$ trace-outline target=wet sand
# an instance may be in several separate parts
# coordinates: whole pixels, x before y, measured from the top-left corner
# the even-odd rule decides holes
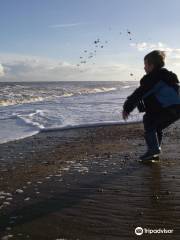
[[[0,238],[5,239],[21,239],[46,240],[54,239],[75,240],[144,239],[180,239],[180,122],[177,122],[165,131],[163,143],[163,152],[160,163],[144,165],[138,162],[138,156],[145,151],[143,136],[143,127],[141,123],[137,124],[93,127],[50,132],[44,132],[28,138],[0,145]],[[174,229],[173,234],[144,234],[140,236],[135,236],[134,229],[139,226],[148,229]]]

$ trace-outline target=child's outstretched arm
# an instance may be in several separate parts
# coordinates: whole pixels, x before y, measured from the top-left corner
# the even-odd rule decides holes
[[[124,120],[127,119],[127,118],[130,113],[131,112],[133,111],[136,106],[137,108],[137,106],[139,102],[142,98],[143,94],[142,92],[142,88],[141,86],[135,90],[131,95],[127,97],[126,101],[124,102],[122,116],[123,114],[123,118]]]
[[[140,80],[140,85],[131,95],[127,97],[126,101],[124,102],[122,116],[124,120],[125,115],[126,117],[127,115],[126,120],[128,116],[133,110],[134,110],[142,99],[145,93],[146,94],[156,83],[157,79],[152,77],[154,76],[146,75]]]

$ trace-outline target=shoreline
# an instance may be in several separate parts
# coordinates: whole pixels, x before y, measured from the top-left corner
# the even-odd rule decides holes
[[[131,121],[127,122],[123,120],[121,121],[123,122],[109,122],[95,123],[83,124],[72,126],[58,127],[56,127],[41,129],[40,132],[50,132],[67,130],[84,129],[89,129],[91,128],[102,127],[115,126],[128,125],[142,123],[142,120],[136,121]]]
[[[33,239],[56,239],[60,238],[71,239],[131,239],[135,237],[134,232],[135,226],[173,228],[175,233],[167,239],[178,239],[180,226],[180,211],[178,203],[180,196],[178,183],[180,179],[179,172],[180,149],[178,145],[180,130],[180,122],[178,121],[165,131],[162,159],[159,165],[145,166],[138,163],[138,156],[145,151],[142,123],[117,124],[102,126],[95,126],[56,131],[41,132],[37,135],[7,143],[0,144],[0,174],[0,236],[14,235],[13,239]],[[163,238],[161,234],[159,239]]]
[[[28,138],[38,134],[42,132],[51,132],[58,131],[71,130],[85,128],[105,127],[108,126],[124,125],[135,124],[142,123],[142,120],[131,121],[127,121],[121,120],[122,121],[112,122],[105,122],[91,123],[87,124],[71,125],[69,127],[69,125],[62,127],[58,127],[42,128],[36,131],[33,131],[32,134],[31,134],[17,138],[10,140],[8,140],[4,142],[0,142],[0,146],[2,144],[7,144],[7,143],[16,141]]]

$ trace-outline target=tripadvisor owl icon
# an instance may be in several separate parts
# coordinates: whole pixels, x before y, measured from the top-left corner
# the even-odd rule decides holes
[[[136,235],[142,235],[143,233],[143,228],[139,227],[136,227],[135,232]]]

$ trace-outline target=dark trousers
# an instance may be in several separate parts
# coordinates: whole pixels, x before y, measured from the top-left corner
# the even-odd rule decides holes
[[[151,150],[156,152],[159,148],[161,144],[162,140],[163,133],[163,129],[164,129],[179,119],[180,119],[180,105],[175,105],[163,109],[161,112],[155,113],[149,113],[147,112],[143,117],[144,128],[145,134],[145,139],[149,150],[151,151]]]

